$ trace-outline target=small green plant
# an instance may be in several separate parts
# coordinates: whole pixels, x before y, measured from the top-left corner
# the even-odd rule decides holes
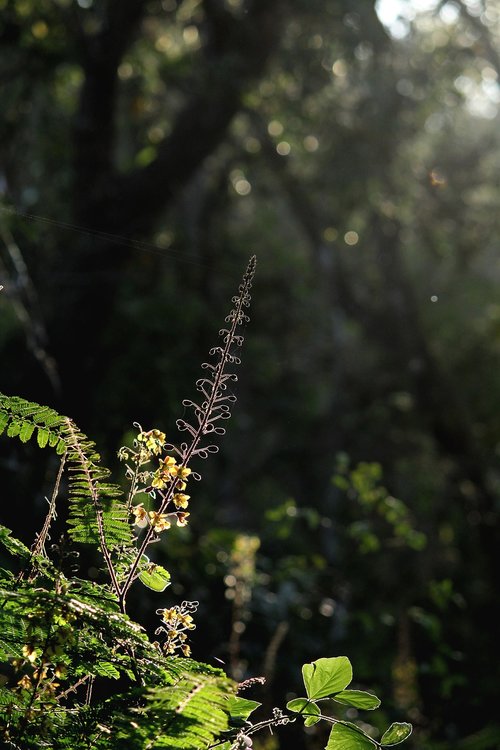
[[[416,551],[422,550],[426,544],[426,535],[416,529],[409,509],[400,499],[393,497],[382,484],[382,466],[377,463],[360,462],[354,467],[350,467],[348,457],[342,453],[337,456],[336,472],[333,478],[333,484],[345,494],[350,501],[355,501],[358,514],[361,518],[350,523],[347,529],[348,534],[357,543],[360,554],[369,554],[378,551],[385,542],[385,546],[398,547],[405,546]]]
[[[251,746],[251,735],[266,727],[283,725],[289,723],[299,717],[303,718],[305,727],[309,727],[323,720],[333,725],[329,737],[325,750],[371,750],[389,747],[399,744],[409,737],[412,731],[411,724],[404,722],[394,722],[378,741],[369,735],[354,723],[323,714],[319,703],[329,705],[332,701],[355,709],[372,710],[380,706],[380,700],[373,694],[360,690],[347,689],[353,678],[352,666],[348,658],[343,656],[329,658],[322,658],[302,666],[302,674],[306,695],[289,701],[286,706],[291,715],[276,708],[271,719],[253,724],[248,720],[232,743],[224,743],[221,747],[225,750],[243,749]],[[262,704],[234,696],[231,700],[232,719],[246,720]]]
[[[178,419],[177,426],[188,438],[178,444],[168,442],[164,433],[157,429],[144,430],[139,424],[133,445],[119,450],[129,485],[127,496],[102,465],[94,445],[70,419],[45,406],[0,394],[0,432],[25,443],[34,438],[40,448],[51,447],[61,459],[45,522],[30,549],[0,525],[0,544],[9,565],[0,568],[0,731],[4,746],[16,750],[51,748],[74,750],[146,750],[154,748],[197,750],[216,747],[234,750],[249,747],[257,730],[303,719],[307,727],[322,719],[333,724],[327,749],[357,750],[394,745],[404,740],[412,731],[409,724],[393,724],[378,743],[354,724],[322,714],[320,703],[332,700],[354,708],[373,709],[381,703],[373,694],[347,689],[353,673],[347,657],[320,659],[302,667],[306,696],[287,703],[287,712],[275,707],[271,718],[253,723],[248,718],[261,704],[239,697],[237,692],[260,679],[237,683],[221,670],[190,659],[189,633],[194,629],[197,602],[186,601],[158,608],[157,640],[151,641],[142,627],[127,616],[127,596],[136,581],[160,594],[170,585],[170,572],[150,559],[149,550],[173,525],[186,526],[190,518],[188,482],[202,478],[188,464],[217,451],[212,439],[225,433],[221,423],[228,418],[235,398],[228,386],[237,379],[232,367],[240,362],[235,352],[243,343],[241,327],[246,321],[256,260],[251,259],[220,336],[222,342],[211,350],[212,361],[203,365],[204,376],[196,382],[200,400],[182,402],[192,413],[192,419]],[[108,581],[100,583],[79,578],[73,571],[75,544],[92,544],[100,551]],[[67,516],[67,536],[49,545],[55,514]]]

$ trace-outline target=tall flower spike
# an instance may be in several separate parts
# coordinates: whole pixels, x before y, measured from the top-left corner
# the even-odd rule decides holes
[[[225,320],[227,327],[220,330],[219,335],[222,340],[221,344],[211,349],[209,353],[214,359],[214,363],[203,363],[202,368],[207,371],[206,376],[196,380],[196,389],[203,395],[200,403],[187,399],[182,402],[184,406],[193,409],[194,417],[190,422],[184,419],[177,420],[178,429],[189,433],[192,439],[177,446],[169,444],[163,446],[164,450],[176,452],[179,458],[172,467],[168,466],[168,474],[175,480],[167,482],[157,481],[155,485],[164,484],[157,489],[161,500],[155,513],[161,518],[172,500],[176,508],[186,507],[187,503],[179,502],[181,497],[187,500],[189,496],[180,494],[185,489],[188,476],[198,479],[201,477],[187,466],[192,457],[206,458],[208,454],[218,452],[218,447],[208,442],[207,435],[224,435],[225,429],[216,423],[230,417],[230,404],[236,401],[236,397],[228,391],[228,384],[237,381],[237,376],[232,372],[227,372],[228,365],[236,365],[240,363],[239,357],[234,354],[235,349],[243,344],[243,335],[237,331],[250,320],[245,311],[249,306],[251,299],[250,292],[256,267],[256,255],[249,262],[236,296],[232,298],[234,306]],[[127,593],[135,579],[137,569],[149,544],[155,541],[155,526],[150,522],[120,591],[120,607],[124,612]],[[176,511],[177,525],[184,525],[189,514]]]
[[[249,307],[251,299],[250,292],[256,267],[256,256],[253,256],[250,260],[239,288],[239,293],[231,299],[235,306],[225,320],[227,327],[218,331],[223,343],[212,348],[209,354],[216,359],[214,363],[203,363],[202,369],[207,370],[206,376],[196,380],[196,387],[204,399],[199,403],[186,398],[183,402],[183,406],[194,409],[194,418],[189,422],[184,419],[177,420],[178,429],[190,433],[192,440],[188,443],[182,443],[178,449],[181,459],[181,464],[186,465],[193,456],[205,458],[210,454],[219,451],[216,445],[204,443],[204,438],[209,435],[223,435],[226,429],[216,423],[231,418],[230,404],[236,402],[236,397],[228,391],[228,383],[238,381],[235,373],[226,371],[229,365],[239,365],[241,360],[234,352],[236,348],[242,346],[244,338],[238,330],[250,320],[244,309]]]

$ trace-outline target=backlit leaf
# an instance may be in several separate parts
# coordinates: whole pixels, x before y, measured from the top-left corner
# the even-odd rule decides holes
[[[405,722],[396,722],[391,725],[381,738],[380,744],[384,746],[390,746],[398,744],[402,742],[410,736],[412,732],[412,725]]]
[[[230,696],[227,701],[227,709],[232,720],[239,720],[243,721],[247,720],[250,714],[263,704],[256,701],[246,699],[236,696]]]
[[[46,447],[47,444],[49,439],[49,431],[46,429],[39,427],[37,431],[37,442],[39,447],[42,448]]]
[[[299,713],[304,719],[305,726],[311,726],[320,720],[321,711],[318,705],[311,701],[305,698],[298,698],[292,700],[287,703],[287,709],[296,713]]]
[[[372,710],[378,708],[381,702],[378,697],[365,691],[353,690],[345,690],[336,694],[333,699],[338,702],[346,705],[365,710]]]
[[[352,667],[348,658],[344,656],[339,657],[325,658],[319,659],[309,664],[304,664],[302,668],[302,672],[307,694],[310,699],[315,700],[331,696],[336,693],[343,691],[352,680]]]
[[[33,423],[27,422],[23,422],[20,429],[19,436],[20,440],[24,443],[28,442],[34,432],[35,426]]]
[[[165,590],[170,583],[170,573],[161,566],[153,564],[139,574],[139,580],[147,587],[157,592],[161,592]]]
[[[345,722],[338,722],[333,728],[330,734],[329,740],[325,750],[373,750],[376,744],[363,732],[353,724]]]

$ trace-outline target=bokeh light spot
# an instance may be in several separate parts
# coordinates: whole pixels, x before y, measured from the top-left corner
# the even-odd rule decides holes
[[[347,245],[352,246],[356,245],[357,244],[359,240],[359,236],[357,232],[351,230],[351,231],[346,232],[344,236],[344,241]]]

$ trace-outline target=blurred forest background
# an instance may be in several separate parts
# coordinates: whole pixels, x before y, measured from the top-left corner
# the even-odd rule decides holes
[[[250,254],[258,255],[258,272],[237,389],[238,402],[219,454],[200,467],[204,480],[192,493],[191,526],[172,532],[156,558],[170,569],[175,584],[163,595],[137,596],[133,613],[154,628],[154,609],[189,599],[201,600],[193,648],[194,658],[225,666],[238,679],[264,674],[267,686],[251,694],[269,709],[300,691],[300,664],[324,656],[349,655],[359,684],[382,697],[384,710],[359,717],[376,727],[394,719],[414,722],[413,748],[479,750],[500,747],[500,722],[495,707],[499,681],[498,612],[500,457],[500,87],[500,3],[495,0],[408,1],[338,0],[0,0],[0,284],[0,390],[57,407],[96,440],[106,462],[117,468],[116,451],[130,436],[133,421],[171,433],[221,325]],[[54,459],[46,452],[1,441],[2,521],[29,543],[43,518],[54,475]],[[259,740],[266,749],[324,747],[315,732],[289,728]]]

